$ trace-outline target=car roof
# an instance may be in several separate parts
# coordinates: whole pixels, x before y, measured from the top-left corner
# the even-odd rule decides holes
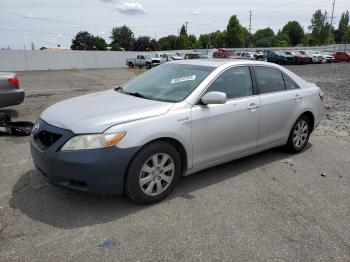
[[[253,65],[251,64],[260,65],[271,65],[271,63],[261,61],[243,60],[239,59],[235,60],[229,59],[192,59],[188,60],[180,60],[172,61],[169,63],[180,64],[194,65],[203,66],[208,66],[217,68],[226,65],[230,64],[231,65]]]

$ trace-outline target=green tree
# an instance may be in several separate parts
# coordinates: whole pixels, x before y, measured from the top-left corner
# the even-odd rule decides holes
[[[239,22],[236,15],[231,16],[231,17],[227,26],[226,41],[227,46],[230,47],[235,48],[239,48],[244,46],[244,34],[243,29]]]
[[[275,39],[275,43],[277,47],[286,47],[290,46],[290,38],[288,34],[280,30],[279,30],[277,34]]]
[[[151,49],[151,40],[149,36],[139,36],[133,43],[133,50],[136,51],[150,51]]]
[[[160,38],[158,41],[159,49],[162,50],[176,50],[177,42],[177,37],[174,35],[168,35],[168,36]]]
[[[154,39],[152,39],[150,43],[150,46],[151,50],[155,51],[158,50],[159,50],[159,48],[158,41]]]
[[[190,49],[194,49],[198,46],[196,45],[197,43],[197,39],[195,35],[192,34],[188,36],[187,41],[188,39],[188,44],[187,48]]]
[[[201,34],[198,39],[198,41],[200,48],[205,49],[206,49],[209,44],[209,38],[210,38],[209,34]]]
[[[256,47],[271,47],[275,45],[275,34],[271,28],[263,28],[265,29],[261,29],[257,30],[253,36],[253,40],[255,44]]]
[[[243,27],[244,43],[244,47],[248,47],[252,46],[253,36],[245,27]]]
[[[335,41],[338,43],[342,43],[344,41],[344,37],[347,30],[349,26],[349,11],[345,11],[347,12],[343,12],[340,19],[338,28],[334,33],[335,37]]]
[[[125,50],[132,50],[133,46],[134,39],[134,35],[131,29],[125,25],[124,26],[112,28],[112,36],[110,37],[112,40],[112,44],[111,42],[112,48],[122,48]]]
[[[94,38],[94,42],[96,49],[96,50],[100,50],[105,51],[107,50],[107,46],[108,46],[104,38],[97,36]]]
[[[332,40],[330,36],[330,32],[331,28],[329,23],[327,21],[327,13],[325,10],[324,14],[321,10],[317,10],[313,15],[312,19],[311,20],[311,26],[308,28],[312,31],[311,35],[313,44],[319,45],[326,44],[332,42]]]
[[[293,46],[300,45],[304,36],[304,31],[300,24],[296,21],[290,21],[283,27],[282,32],[283,33],[287,34],[289,36],[290,44]]]
[[[185,25],[182,25],[180,32],[180,36],[187,36],[187,33]]]
[[[349,44],[350,42],[350,27],[347,27],[349,28],[345,31],[343,39],[344,43],[345,43]]]
[[[95,41],[95,37],[91,34],[86,31],[80,31],[82,32],[78,32],[72,41],[71,49],[74,50],[96,50]]]

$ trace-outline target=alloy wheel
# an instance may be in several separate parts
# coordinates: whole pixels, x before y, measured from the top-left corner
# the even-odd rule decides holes
[[[295,147],[298,148],[302,147],[304,145],[307,140],[309,129],[308,124],[305,120],[301,120],[295,127],[293,131],[293,142]]]
[[[174,161],[168,154],[164,153],[157,153],[150,157],[143,165],[140,173],[139,180],[139,184],[142,190],[146,195],[151,196],[157,196],[164,192],[168,188],[172,181],[174,177],[175,171],[175,166]]]

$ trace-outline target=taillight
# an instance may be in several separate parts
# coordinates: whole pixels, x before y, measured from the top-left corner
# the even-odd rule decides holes
[[[322,101],[326,98],[325,97],[322,91],[321,93],[320,91],[319,96],[321,101]]]
[[[17,86],[15,87],[19,87],[19,80],[16,76],[14,77],[13,77],[9,79],[8,78],[8,82],[12,85]]]

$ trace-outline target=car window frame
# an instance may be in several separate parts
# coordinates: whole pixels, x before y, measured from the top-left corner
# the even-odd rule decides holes
[[[253,76],[256,82],[256,86],[258,95],[266,95],[278,93],[283,92],[297,90],[295,89],[287,89],[286,83],[285,82],[284,75],[288,76],[298,88],[296,89],[300,89],[300,86],[296,84],[294,80],[281,70],[280,69],[273,66],[267,65],[254,65],[253,67],[252,65]],[[257,80],[257,78],[256,73],[254,69],[258,67],[261,67],[270,68],[274,69],[280,72],[283,80],[284,88],[283,90],[276,91],[265,93],[260,93],[259,86]]]
[[[299,85],[289,76],[285,73],[283,71],[282,73],[285,87],[285,91],[288,91],[301,89]],[[288,77],[293,83],[297,88],[293,89],[288,89],[286,83],[285,77]]]
[[[203,95],[205,95],[208,89],[215,80],[228,70],[240,67],[248,67],[250,74],[251,79],[252,87],[253,94],[249,96],[238,97],[232,98],[227,98],[227,102],[240,99],[245,98],[256,96],[258,95],[255,79],[254,79],[252,66],[247,64],[248,65],[237,65],[231,66],[225,69],[213,79],[208,83],[204,89],[198,97],[195,102],[194,105],[198,105],[203,106],[202,102],[201,104],[201,99]]]

